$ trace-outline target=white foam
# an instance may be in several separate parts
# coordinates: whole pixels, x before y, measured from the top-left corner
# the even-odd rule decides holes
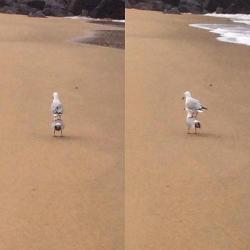
[[[206,16],[216,17],[223,18],[231,19],[234,22],[238,23],[242,23],[250,25],[250,15],[244,14],[223,14],[209,13],[211,14],[206,14]]]
[[[191,24],[190,26],[192,27],[204,29],[209,30],[210,32],[218,34],[220,36],[216,39],[223,42],[225,42],[239,44],[250,46],[250,15],[238,14],[206,14],[206,16],[218,17],[223,18],[227,18],[233,21],[235,23],[229,24]]]
[[[64,18],[66,18],[75,20],[79,19],[80,20],[95,21],[110,21],[116,23],[125,23],[125,20],[109,19],[105,18],[107,19],[94,18],[81,16],[71,16],[67,17]]]

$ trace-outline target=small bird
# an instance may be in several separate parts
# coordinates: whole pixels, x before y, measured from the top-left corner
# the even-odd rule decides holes
[[[192,97],[190,92],[188,91],[187,90],[184,94],[183,100],[184,98],[185,100],[185,109],[187,112],[191,112],[193,117],[195,117],[197,116],[199,112],[203,112],[203,111],[208,109],[202,105],[199,100],[195,99]]]
[[[63,121],[59,115],[54,115],[54,121],[52,123],[52,127],[54,131],[54,136],[56,135],[56,131],[60,131],[61,132],[61,136],[62,136],[62,132],[64,128],[64,124]]]
[[[195,135],[197,132],[197,128],[200,129],[201,127],[201,123],[200,121],[196,119],[196,115],[195,117],[193,112],[187,112],[186,123],[187,124],[188,132],[187,131],[188,135],[190,133],[190,129],[193,128],[195,129]]]
[[[51,111],[54,116],[57,116],[61,117],[61,114],[62,116],[64,110],[63,107],[63,106],[59,98],[59,94],[56,92],[54,92],[53,95],[53,100],[51,106]]]

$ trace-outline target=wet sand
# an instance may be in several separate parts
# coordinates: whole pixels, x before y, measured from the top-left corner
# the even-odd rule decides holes
[[[105,47],[109,47],[121,49],[125,49],[125,30],[95,30],[95,31],[84,37],[79,38],[75,39],[75,42],[83,43],[87,44],[91,44]]]
[[[246,250],[250,248],[250,157],[249,153],[250,143],[250,111],[249,98],[250,88],[249,81],[250,51],[249,47],[219,42],[215,35],[203,30],[191,28],[187,24],[213,22],[214,18],[190,15],[165,15],[161,13],[133,10],[127,10],[126,25],[126,161],[126,239],[126,250],[133,250],[202,250]],[[184,104],[181,98],[185,90],[189,90],[208,107],[208,112],[198,115],[203,127],[199,135],[186,135]],[[222,18],[216,22],[225,22]]]
[[[1,79],[0,104],[1,121],[0,126],[0,195],[1,199],[0,228],[0,249],[5,250],[53,250],[90,250],[102,249],[113,250],[122,249],[124,237],[124,170],[123,166],[124,146],[124,51],[112,48],[106,48],[92,45],[72,43],[72,38],[85,35],[97,29],[107,28],[102,25],[61,18],[34,19],[24,16],[6,15],[0,14],[0,57]],[[58,91],[65,107],[64,121],[66,126],[63,138],[54,138],[51,126],[50,105],[53,91]]]
[[[84,36],[76,37],[71,40],[74,42],[88,44],[96,45],[99,46],[115,48],[120,49],[125,49],[125,23],[121,22],[116,22],[109,20],[104,19],[102,20],[85,20],[86,22],[94,24],[98,24],[95,29],[90,32],[86,33]]]

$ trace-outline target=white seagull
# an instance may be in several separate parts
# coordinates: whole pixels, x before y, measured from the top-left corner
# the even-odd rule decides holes
[[[61,136],[62,136],[62,132],[64,128],[64,123],[59,115],[54,115],[54,120],[51,125],[54,131],[54,136],[56,136],[56,131],[61,132]]]
[[[183,100],[185,97],[185,109],[187,112],[191,112],[192,114],[192,116],[196,117],[198,113],[199,112],[203,112],[203,111],[208,109],[202,105],[199,100],[195,99],[192,97],[190,92],[188,91],[187,90],[184,94]]]
[[[63,107],[63,106],[59,98],[59,96],[57,92],[54,92],[53,95],[53,100],[51,106],[51,111],[54,116],[58,116],[61,117],[61,114],[62,116],[64,110]]]
[[[186,122],[188,130],[188,134],[190,133],[190,129],[193,128],[195,129],[195,135],[197,131],[196,132],[197,127],[199,130],[201,127],[201,122],[195,118],[197,117],[193,115],[193,112],[187,112]]]

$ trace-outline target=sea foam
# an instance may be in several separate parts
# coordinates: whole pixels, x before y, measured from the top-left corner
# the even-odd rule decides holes
[[[82,16],[71,16],[67,17],[64,18],[73,19],[75,20],[76,19],[90,21],[109,21],[115,23],[125,23],[125,20],[111,19],[105,18],[107,19],[94,18]]]
[[[219,35],[220,36],[216,38],[220,41],[231,43],[240,44],[250,46],[250,15],[238,14],[206,14],[206,16],[208,16],[226,18],[227,18],[234,22],[230,24],[191,24],[190,26],[192,27],[204,29],[208,30],[213,33],[215,33]]]

